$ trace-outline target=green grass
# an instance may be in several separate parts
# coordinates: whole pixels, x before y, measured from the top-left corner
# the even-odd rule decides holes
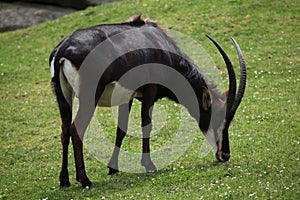
[[[299,21],[300,6],[298,1],[255,1],[187,1],[163,0],[135,1],[131,0],[104,5],[77,12],[62,18],[23,30],[0,34],[0,181],[0,199],[225,199],[300,199],[300,156],[300,70]],[[90,154],[85,152],[87,172],[94,185],[92,189],[83,189],[76,183],[73,156],[71,151],[69,164],[71,188],[60,189],[58,178],[61,163],[60,120],[57,106],[50,85],[50,74],[48,64],[48,58],[51,51],[61,39],[76,29],[98,24],[125,21],[130,16],[140,12],[158,21],[161,27],[174,29],[190,36],[200,43],[210,53],[217,64],[224,66],[214,46],[206,39],[205,34],[209,34],[222,44],[237,66],[237,57],[229,36],[234,36],[241,46],[247,63],[248,75],[248,82],[245,96],[230,129],[231,149],[231,160],[224,164],[216,162],[212,154],[205,157],[199,157],[199,145],[203,137],[199,134],[186,153],[172,164],[153,174],[122,173],[108,177],[106,165],[98,161]],[[115,125],[107,123],[107,130],[114,139]],[[124,144],[128,146],[129,136]],[[128,148],[141,148],[136,145]]]

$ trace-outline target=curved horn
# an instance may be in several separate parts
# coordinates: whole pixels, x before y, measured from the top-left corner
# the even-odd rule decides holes
[[[246,85],[246,67],[245,60],[244,60],[242,52],[238,44],[235,40],[235,39],[231,37],[232,40],[236,48],[238,54],[240,66],[240,79],[238,91],[236,95],[234,100],[233,105],[230,111],[231,119],[232,119],[236,111],[240,104],[244,94]]]
[[[235,94],[236,96],[236,78],[234,70],[232,66],[232,64],[229,58],[225,52],[219,44],[213,39],[210,36],[206,35],[214,44],[218,49],[224,60],[225,61],[229,77],[229,91],[227,101],[227,105],[226,118],[231,115],[232,105],[233,107],[235,100],[236,102]]]

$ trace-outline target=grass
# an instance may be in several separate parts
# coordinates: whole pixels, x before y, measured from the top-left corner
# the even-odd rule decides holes
[[[173,199],[300,199],[299,153],[300,149],[300,73],[299,56],[300,52],[299,41],[299,15],[300,9],[298,1],[233,1],[228,2],[212,1],[181,1],[169,0],[155,1],[132,0],[113,3],[86,9],[56,20],[23,30],[0,34],[0,162],[0,199]],[[199,145],[203,137],[199,134],[186,153],[172,164],[153,174],[139,174],[122,172],[113,176],[107,176],[107,167],[85,151],[85,157],[88,175],[95,184],[92,189],[83,189],[75,181],[74,161],[71,151],[69,164],[71,188],[59,189],[58,176],[61,162],[60,127],[60,119],[54,96],[51,91],[48,58],[51,51],[60,40],[76,29],[102,23],[110,23],[123,21],[135,13],[142,13],[158,21],[162,27],[174,29],[190,36],[200,43],[211,54],[218,65],[223,65],[215,49],[204,35],[209,34],[222,44],[236,65],[236,52],[228,36],[233,36],[240,44],[247,62],[248,74],[248,82],[245,96],[230,129],[231,149],[231,160],[226,163],[217,163],[211,153],[205,157],[199,157]],[[115,125],[108,123],[106,129],[114,139]],[[169,105],[169,101],[163,103]]]

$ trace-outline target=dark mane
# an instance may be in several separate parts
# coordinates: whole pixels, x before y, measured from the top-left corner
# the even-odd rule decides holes
[[[132,16],[126,21],[119,24],[125,25],[138,26],[142,26],[146,24],[151,25],[155,27],[157,27],[157,23],[156,22],[149,19],[150,18],[142,19],[141,14],[137,14],[137,15]]]

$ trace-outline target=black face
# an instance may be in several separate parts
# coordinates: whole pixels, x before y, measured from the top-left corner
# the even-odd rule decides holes
[[[226,120],[224,120],[220,125],[218,128],[211,127],[205,134],[206,138],[211,145],[213,149],[215,156],[218,161],[224,162],[229,160],[230,156],[229,140],[228,133],[228,128],[226,124]]]
[[[216,159],[222,162],[228,161],[230,157],[230,153],[229,140],[228,128],[225,123],[225,126],[222,131],[221,135],[222,135],[217,142],[218,149],[216,153],[215,154]]]
[[[235,40],[231,38],[236,48],[239,60],[240,66],[240,78],[239,87],[236,93],[237,86],[235,73],[231,62],[229,58],[225,52],[219,44],[209,36],[208,37],[215,45],[218,49],[224,60],[227,68],[229,80],[229,87],[226,99],[222,99],[222,97],[220,102],[219,98],[214,98],[215,102],[220,103],[221,107],[217,107],[216,111],[213,111],[212,120],[214,123],[210,125],[210,127],[207,132],[205,132],[206,137],[213,148],[216,159],[222,162],[228,161],[230,157],[229,136],[228,132],[230,124],[242,100],[245,91],[246,85],[246,66],[241,49]],[[220,113],[225,114],[224,118],[220,117]],[[225,100],[223,105],[222,100]],[[225,110],[226,106],[226,112],[222,112]],[[222,108],[219,111],[218,108]]]
[[[221,99],[220,96],[218,98],[214,97],[213,100],[212,106],[211,119],[208,131],[204,132],[206,138],[212,147],[215,155],[216,159],[222,162],[228,161],[230,156],[229,144],[228,131],[229,124],[231,124],[226,121],[226,96]]]

